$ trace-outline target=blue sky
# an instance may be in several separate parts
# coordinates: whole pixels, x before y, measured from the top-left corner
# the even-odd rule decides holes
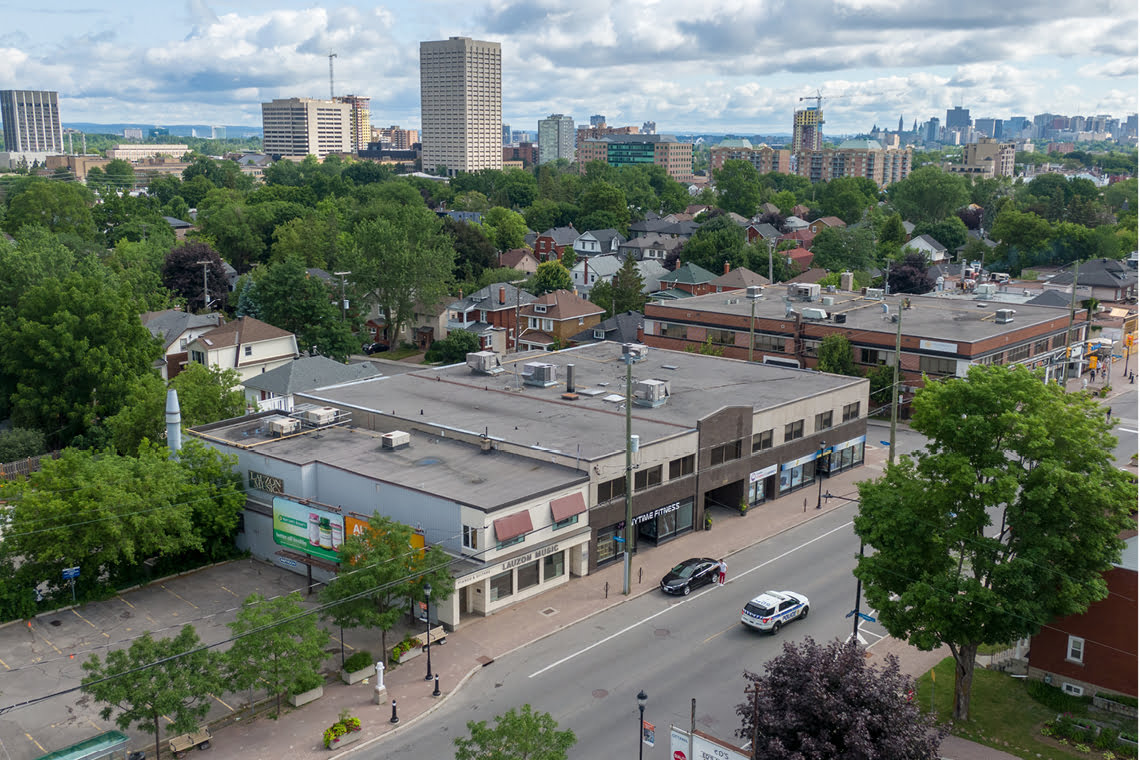
[[[827,134],[848,133],[940,116],[954,104],[970,108],[974,118],[1045,113],[1125,116],[1137,110],[1137,8],[1135,0],[955,2],[944,0],[603,0],[403,0],[369,4],[317,5],[289,0],[246,0],[239,2],[140,0],[52,0],[39,7],[32,0],[0,1],[0,88],[59,90],[63,121],[260,125],[260,102],[276,97],[328,95],[328,51],[335,51],[336,92],[371,96],[374,125],[419,126],[418,42],[461,35],[503,43],[503,119],[517,129],[536,130],[536,120],[554,112],[571,114],[579,124],[599,112],[618,125],[656,120],[660,132],[788,133],[799,98],[823,91]]]

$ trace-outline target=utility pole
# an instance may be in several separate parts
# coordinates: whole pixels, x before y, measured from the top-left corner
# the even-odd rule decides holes
[[[203,289],[204,311],[208,310],[210,301],[208,294],[208,271],[209,265],[213,262],[207,261],[200,261],[195,263],[203,266]]]
[[[853,620],[852,645],[858,644],[858,633],[860,620],[861,578],[857,577],[857,582]],[[861,540],[859,556],[860,560],[864,555],[864,545]]]
[[[1073,263],[1073,281],[1071,289],[1069,316],[1066,334],[1065,345],[1066,343],[1065,353],[1066,357],[1064,367],[1064,376],[1062,380],[1062,387],[1067,383],[1071,356],[1071,336],[1075,315],[1076,295],[1080,262],[1078,260]]]
[[[891,420],[888,463],[893,466],[895,459],[897,421],[898,417],[898,404],[901,355],[902,313],[902,298],[896,311],[897,323],[893,375],[893,379],[891,387]]]
[[[768,273],[769,285],[774,284],[773,275],[773,257],[777,242],[777,238],[771,238],[767,241],[769,250],[769,262]]]
[[[632,419],[631,415],[632,397],[632,375],[633,353],[629,352],[624,356],[627,367],[626,380],[626,417],[625,474],[626,478],[625,511],[625,535],[624,539],[625,547],[623,587],[623,594],[628,596],[631,592],[631,551],[633,538],[632,489]]]
[[[342,322],[346,320],[347,301],[345,297],[345,276],[352,273],[349,271],[341,271],[332,273],[341,278],[342,294]]]
[[[335,99],[334,90],[333,65],[333,59],[337,57],[336,53],[330,51],[328,56],[329,60],[329,71],[330,93],[330,100]]]

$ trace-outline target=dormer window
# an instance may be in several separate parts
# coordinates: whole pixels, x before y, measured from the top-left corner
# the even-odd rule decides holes
[[[537,313],[546,313],[547,309],[545,304],[534,304],[534,311]]]
[[[593,337],[597,340],[605,340],[605,330],[599,329],[593,330]]]

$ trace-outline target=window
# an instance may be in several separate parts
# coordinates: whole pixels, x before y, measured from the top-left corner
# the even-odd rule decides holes
[[[815,417],[815,431],[818,432],[831,428],[832,424],[833,414],[831,410],[826,412],[818,413]]]
[[[803,343],[803,355],[810,357],[814,357],[818,356],[818,349],[821,341],[811,340],[805,340]]]
[[[642,491],[661,484],[662,480],[662,465],[657,466],[637,471],[634,476],[635,480],[634,485],[635,491]]]
[[[535,313],[544,314],[546,313],[546,304],[534,304],[534,309]]]
[[[709,329],[706,333],[707,338],[712,344],[733,345],[735,342],[735,331],[719,329]]]
[[[859,350],[859,357],[858,362],[862,364],[877,365],[883,365],[887,364],[887,358],[888,354],[886,351],[864,348]]]
[[[1065,681],[1062,685],[1062,691],[1068,694],[1079,697],[1084,695],[1084,688]]]
[[[784,438],[784,442],[792,441],[803,437],[804,429],[804,420],[799,420],[785,425]]]
[[[492,577],[490,581],[490,601],[493,602],[508,597],[513,594],[513,571],[509,570]]]
[[[1067,661],[1083,664],[1083,655],[1085,640],[1082,638],[1074,636],[1069,636],[1066,658]]]
[[[755,452],[771,448],[773,445],[774,429],[770,429],[753,435],[752,440],[752,451]]]
[[[553,530],[557,530],[577,523],[579,515],[575,514],[561,521],[553,523]]]
[[[252,354],[252,346],[246,345],[244,348],[244,355],[247,356],[251,356]]]
[[[1052,339],[1052,348],[1056,349],[1064,347],[1066,344],[1066,334],[1057,334]]]
[[[625,477],[620,477],[598,484],[598,504],[625,495],[626,490]]]
[[[715,466],[737,459],[741,458],[741,441],[738,440],[715,447],[711,449],[710,465]]]
[[[920,370],[925,373],[930,374],[952,375],[956,372],[957,360],[937,357],[920,356]]]
[[[517,585],[519,591],[538,585],[539,581],[539,570],[540,560],[534,560],[534,561],[519,567],[517,573]]]
[[[565,572],[564,563],[565,552],[558,552],[544,557],[543,564],[543,576],[544,580],[562,576]]]
[[[860,415],[860,402],[853,402],[855,403],[848,404],[843,407],[843,421],[845,422],[858,419]]]
[[[681,325],[671,324],[662,322],[657,324],[658,328],[658,334],[663,337],[678,338],[686,338],[686,332],[685,327]]]
[[[1007,362],[1017,362],[1027,359],[1030,355],[1030,344],[1025,344],[1009,350],[1007,354]]]
[[[478,529],[474,527],[466,525],[463,526],[462,544],[464,548],[475,550],[479,549],[478,542]]]
[[[1033,350],[1034,355],[1039,355],[1048,352],[1049,348],[1049,339],[1042,339],[1044,340],[1039,340],[1034,343]]]
[[[191,358],[193,362],[204,365],[206,364],[206,359],[204,353],[199,351],[191,351]]]
[[[755,350],[778,352],[780,353],[784,352],[785,344],[785,338],[781,336],[757,334],[754,337],[753,345]]]
[[[694,472],[694,455],[689,455],[671,461],[669,467],[669,478],[671,480],[690,475]]]
[[[504,541],[498,542],[496,546],[497,549],[502,549],[522,542],[525,538],[525,533]]]

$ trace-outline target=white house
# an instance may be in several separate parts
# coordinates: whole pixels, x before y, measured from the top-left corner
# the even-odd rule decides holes
[[[617,253],[619,247],[626,242],[626,238],[614,228],[600,229],[583,232],[573,243],[573,248],[578,258],[583,258]]]
[[[913,238],[902,246],[903,251],[911,250],[923,253],[930,262],[935,263],[942,261],[947,257],[947,248],[929,235],[924,234]]]
[[[141,316],[141,321],[154,337],[161,339],[163,343],[163,356],[155,362],[163,380],[169,380],[179,374],[189,360],[187,346],[199,336],[222,325],[222,318],[218,313],[194,314],[175,309],[162,310],[164,311],[144,312]]]
[[[190,360],[206,366],[216,366],[237,371],[241,382],[253,376],[276,368],[296,358],[299,354],[295,335],[250,317],[242,317],[200,335],[188,344],[187,349],[190,355]]]
[[[589,293],[597,282],[612,282],[614,276],[622,267],[624,260],[615,255],[604,255],[578,261],[571,270],[572,281],[579,294],[588,298]],[[660,278],[669,272],[660,261],[652,259],[635,260],[635,267],[641,275],[643,282],[642,293],[649,293],[658,290]]]

